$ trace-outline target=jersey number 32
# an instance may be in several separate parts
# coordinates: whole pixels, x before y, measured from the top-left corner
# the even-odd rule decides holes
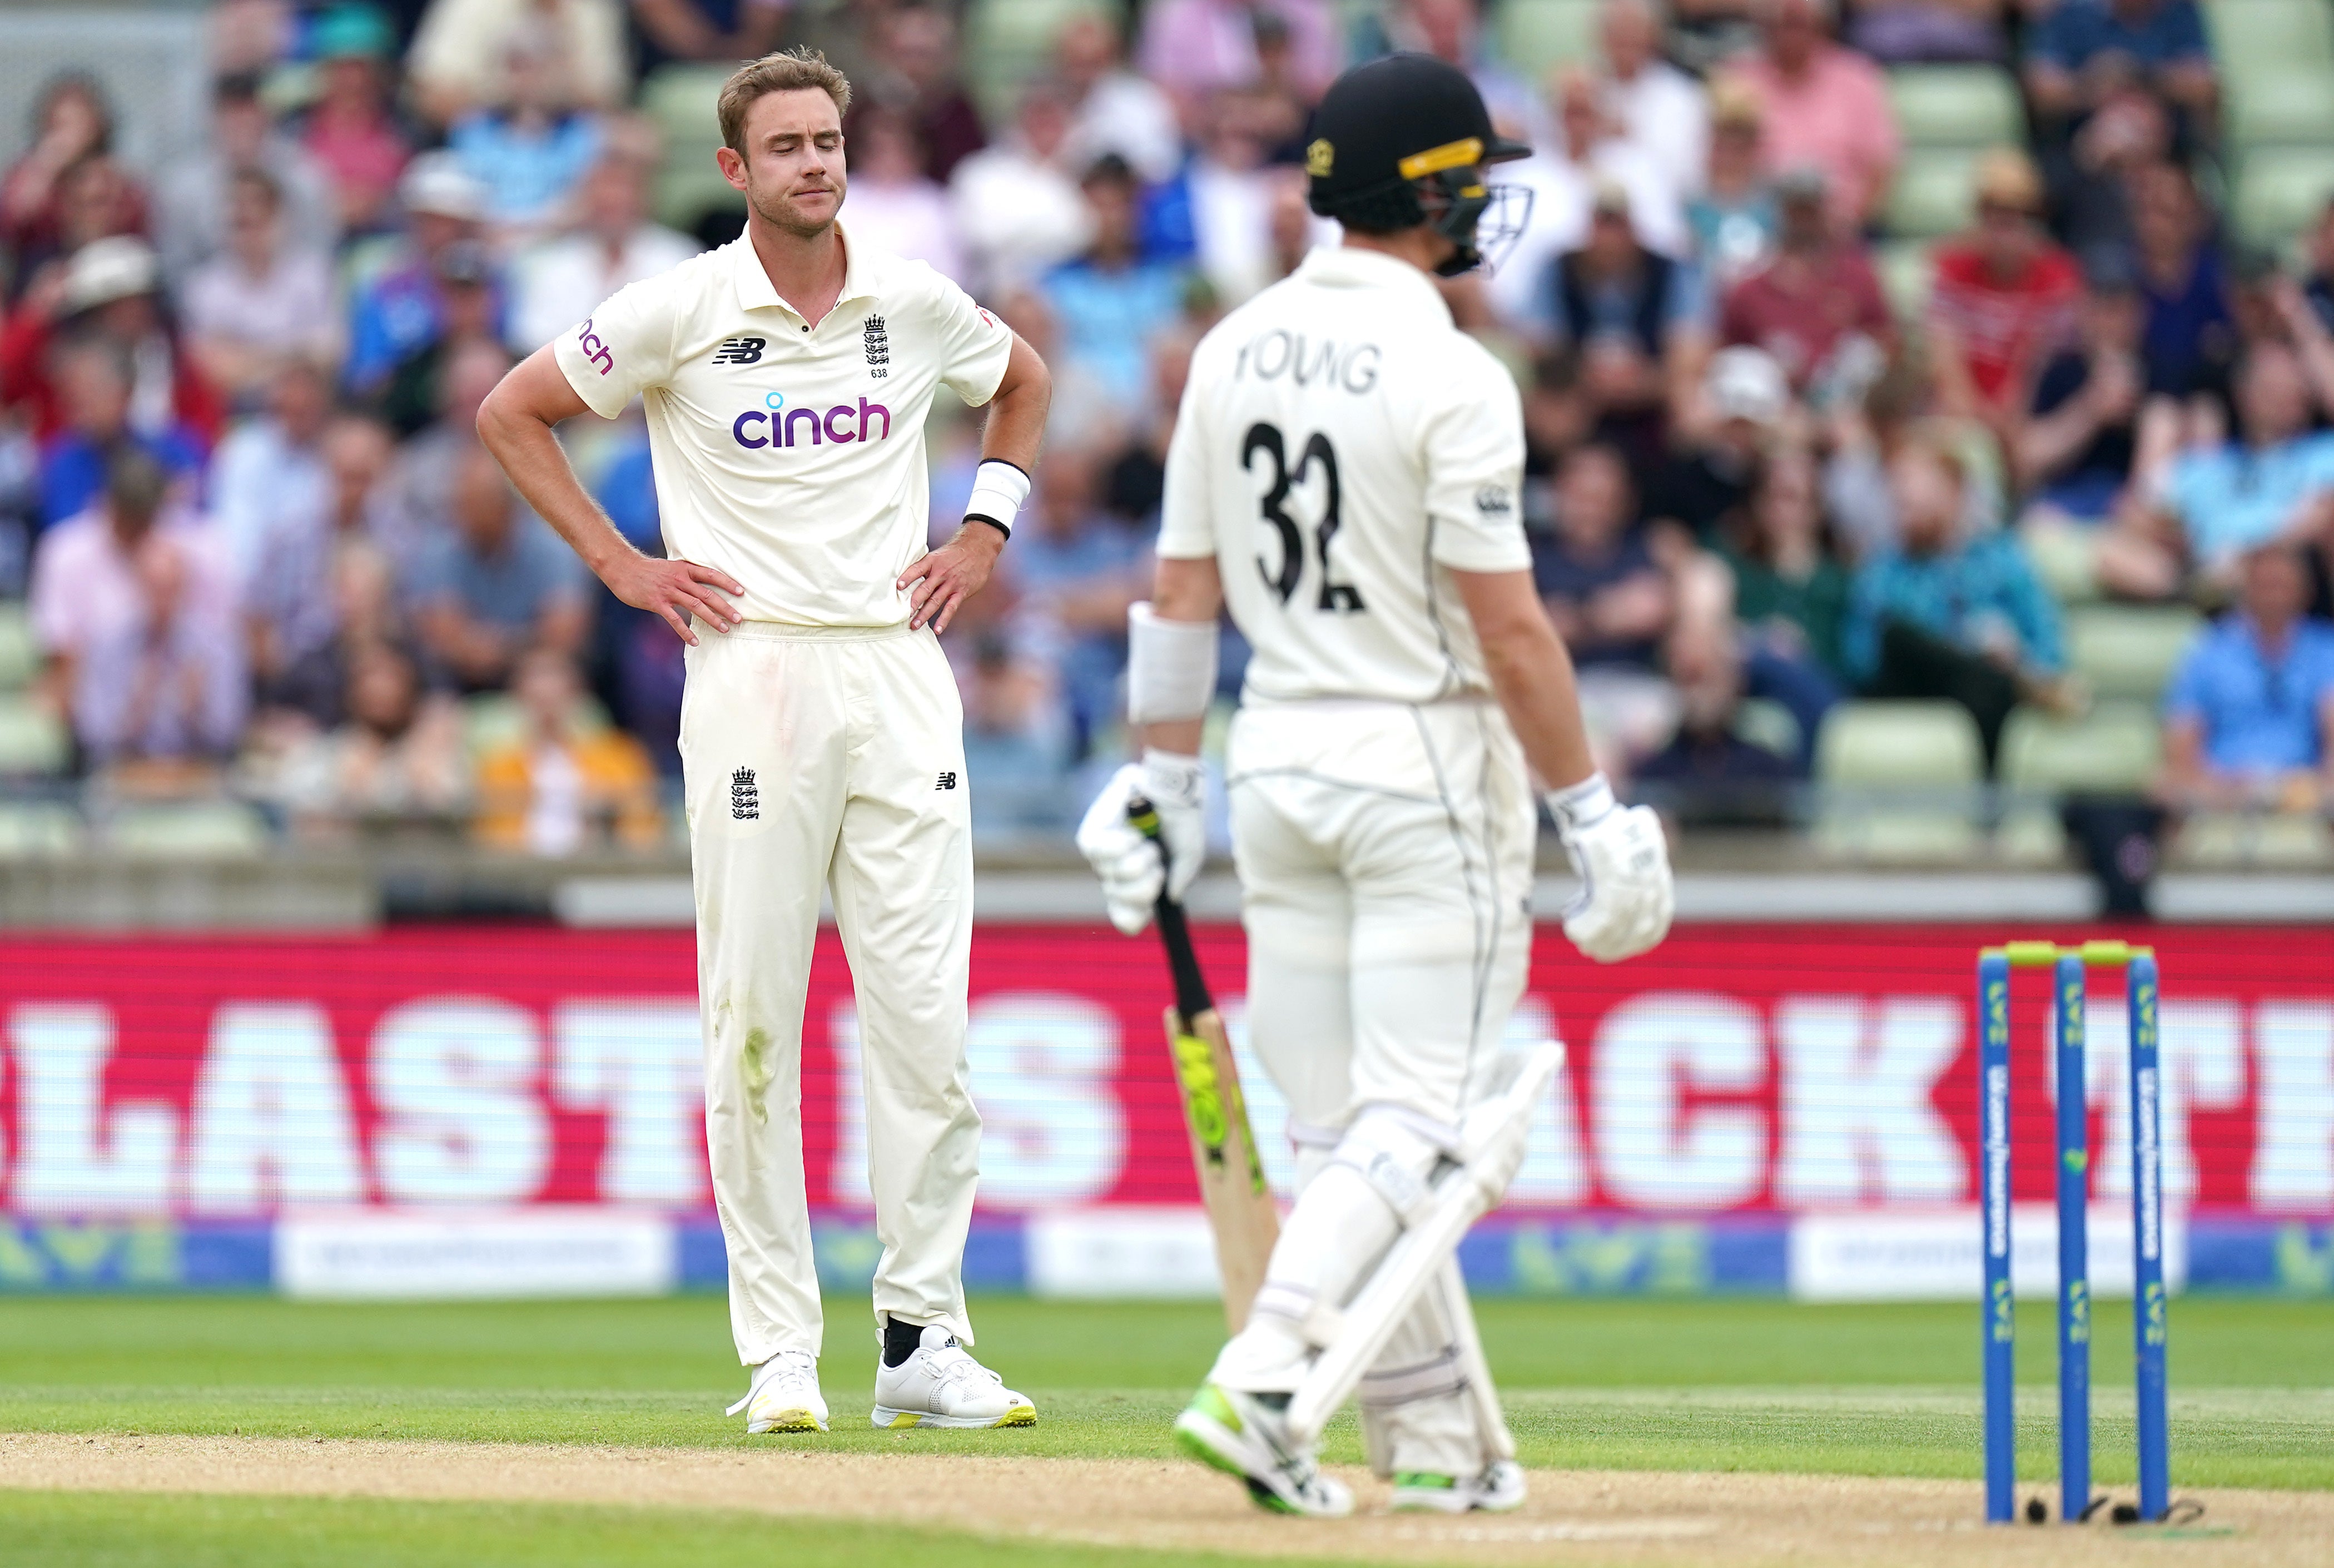
[[[1259,453],[1270,463],[1269,487],[1259,500],[1260,515],[1278,537],[1278,569],[1266,553],[1259,553],[1258,565],[1266,585],[1285,606],[1291,602],[1304,576],[1307,536],[1286,508],[1292,487],[1302,482],[1317,461],[1326,479],[1326,498],[1320,519],[1311,533],[1311,543],[1318,566],[1317,610],[1351,613],[1366,609],[1357,587],[1333,580],[1329,548],[1341,526],[1341,483],[1336,453],[1326,435],[1316,432],[1307,437],[1292,470],[1282,431],[1271,423],[1259,421],[1248,428],[1241,443],[1241,466],[1254,472]]]

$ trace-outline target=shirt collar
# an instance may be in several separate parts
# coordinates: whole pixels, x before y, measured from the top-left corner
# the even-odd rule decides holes
[[[778,308],[800,319],[799,314],[776,293],[752,245],[750,233],[743,233],[731,244],[736,253],[736,284],[739,304],[746,309]],[[877,257],[866,247],[854,243],[838,220],[836,229],[845,247],[846,271],[837,306],[856,299],[877,298],[881,267]]]
[[[1317,247],[1307,254],[1297,271],[1308,283],[1326,288],[1379,289],[1406,295],[1411,304],[1447,328],[1453,324],[1448,306],[1430,277],[1413,265],[1380,252],[1344,245]]]

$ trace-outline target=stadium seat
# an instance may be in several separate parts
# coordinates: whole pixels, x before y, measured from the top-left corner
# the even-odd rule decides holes
[[[1934,861],[1964,858],[1977,850],[1980,838],[1975,820],[1983,770],[1982,741],[1973,720],[1963,707],[1948,702],[1846,702],[1831,710],[1817,739],[1816,778],[1823,787],[1816,829],[1817,844],[1826,855],[1856,860]]]
[[[1752,698],[1741,702],[1731,728],[1735,737],[1786,760],[1796,761],[1800,755],[1802,734],[1800,722],[1789,708],[1770,700]]]
[[[2225,78],[2234,80],[2260,66],[2314,68],[2322,74],[2334,71],[2334,12],[2326,0],[2214,0],[2207,8],[2208,26],[2214,55]]]
[[[216,859],[256,857],[265,852],[271,839],[265,823],[253,808],[236,801],[217,800],[178,804],[128,807],[115,813],[107,827],[106,838],[112,847],[125,855],[155,859]]]
[[[715,108],[720,87],[730,71],[727,66],[667,64],[651,74],[639,91],[638,108],[660,128],[663,153],[653,188],[657,220],[688,233],[710,212],[743,209],[743,198],[722,177],[713,157],[721,141]]]
[[[1930,241],[1924,239],[1886,240],[1874,248],[1873,260],[1881,286],[1894,315],[1901,324],[1909,324],[1918,322],[1925,312],[1931,287],[1934,266]]]
[[[63,722],[31,697],[21,692],[0,694],[0,776],[51,776],[63,771],[69,759],[69,737]]]
[[[2094,696],[2106,700],[2127,700],[2151,705],[2156,702],[2177,663],[2196,634],[2202,619],[2189,608],[2096,605],[2076,607],[2068,613],[2066,632],[2070,667],[2086,680]]]
[[[0,801],[0,862],[68,856],[79,849],[84,837],[82,821],[72,807],[58,801]]]
[[[1899,239],[1934,238],[1966,229],[1972,218],[1974,168],[1980,150],[1967,148],[1909,150],[1895,177],[1887,199],[1885,215],[1888,233]]]
[[[2288,871],[2314,871],[2334,866],[2334,831],[2323,818],[2304,815],[2259,815],[2241,813],[2203,813],[2185,819],[2173,837],[2167,859],[2175,866],[2202,868],[2262,867]]]
[[[2329,78],[2334,78],[2334,66],[2281,66],[2258,68],[2228,82],[2223,122],[2231,146],[2242,150],[2278,145],[2320,147],[2334,145],[2334,92],[2329,92]]]
[[[2240,163],[2232,207],[2237,234],[2246,244],[2274,250],[2316,222],[2334,192],[2334,148],[2269,148],[2246,151]]]
[[[1080,14],[1097,13],[1115,21],[1123,19],[1125,7],[1113,0],[973,0],[965,12],[963,33],[964,82],[991,126],[1009,124],[1023,85],[1049,70],[1056,39],[1066,23]]]
[[[2002,783],[2013,789],[2054,794],[2135,795],[2141,792],[2161,766],[2161,729],[2154,711],[2145,704],[2128,701],[2103,703],[2080,718],[2062,719],[2023,706],[2013,711],[2004,726],[1998,769]]]
[[[22,605],[0,605],[0,692],[15,691],[28,684],[40,667],[41,655],[31,627],[29,615]]]
[[[1496,25],[1500,56],[1516,71],[1537,84],[1550,69],[1561,63],[1594,62],[1599,55],[1598,27],[1599,0],[1505,0],[1499,9]]]
[[[2008,73],[1992,65],[1905,66],[1888,73],[1890,96],[1906,148],[1982,148],[2024,143],[2026,131],[2024,113],[2017,88]]]

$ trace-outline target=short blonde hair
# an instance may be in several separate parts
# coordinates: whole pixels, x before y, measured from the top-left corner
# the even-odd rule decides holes
[[[773,92],[815,89],[825,92],[834,101],[839,117],[848,112],[852,98],[852,87],[844,73],[827,62],[821,52],[805,46],[773,53],[742,65],[725,82],[717,101],[717,113],[723,143],[742,156],[747,152],[742,141],[744,124],[749,107],[761,97]]]

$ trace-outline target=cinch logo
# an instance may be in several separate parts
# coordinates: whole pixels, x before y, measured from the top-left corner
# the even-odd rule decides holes
[[[854,404],[839,404],[822,411],[806,407],[786,410],[785,394],[773,392],[765,396],[765,409],[746,411],[733,420],[733,439],[745,448],[791,447],[800,444],[806,430],[808,445],[889,439],[892,422],[888,408],[862,397]],[[870,420],[881,417],[881,431],[870,429]]]
[[[598,366],[600,373],[604,376],[612,371],[612,353],[603,339],[596,334],[591,318],[587,318],[579,325],[579,346],[588,361]]]

